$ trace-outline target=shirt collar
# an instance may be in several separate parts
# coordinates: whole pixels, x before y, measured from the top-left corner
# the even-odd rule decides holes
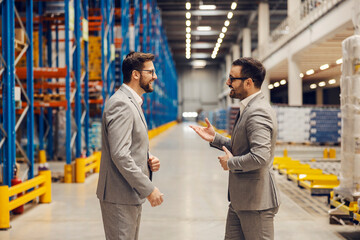
[[[141,106],[143,102],[142,98],[130,87],[126,84],[124,84],[124,88],[125,86],[131,93],[135,99],[137,103]]]
[[[261,91],[259,91],[255,93],[242,100],[240,103],[240,112],[242,113],[243,111],[251,100],[255,97],[261,93]]]

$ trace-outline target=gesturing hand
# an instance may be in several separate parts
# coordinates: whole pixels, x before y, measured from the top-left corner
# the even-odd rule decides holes
[[[148,196],[147,197],[147,198],[153,208],[154,207],[160,205],[163,201],[163,195],[159,190],[157,187],[155,187],[152,193]]]
[[[207,117],[205,120],[207,125],[207,127],[202,127],[198,126],[190,125],[190,129],[191,127],[200,137],[209,142],[213,142],[215,135],[215,131],[213,127],[209,121]]]
[[[150,168],[152,172],[155,172],[159,170],[160,166],[160,160],[156,157],[154,156],[150,156],[148,161],[149,163]]]
[[[229,170],[227,163],[228,162],[229,158],[233,157],[232,153],[224,146],[221,148],[224,150],[225,154],[224,156],[219,156],[218,158],[220,163],[222,167],[225,171]]]

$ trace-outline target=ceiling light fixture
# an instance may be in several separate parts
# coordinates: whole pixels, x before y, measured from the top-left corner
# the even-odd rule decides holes
[[[236,9],[237,5],[236,1],[235,3],[234,1],[231,5],[231,9],[234,10]]]
[[[214,5],[200,5],[199,8],[201,10],[215,10],[216,8],[216,6]]]
[[[320,86],[318,87],[323,87],[327,84],[323,81],[321,83],[320,81],[318,85]]]
[[[299,74],[300,78],[303,78],[305,76],[303,75],[305,74],[301,73]]]
[[[192,65],[196,67],[205,67],[206,65],[206,61],[204,60],[196,60],[192,62]]]
[[[230,20],[233,16],[233,12],[231,11],[227,13],[227,19],[225,20],[224,25],[222,28],[221,33],[219,35],[219,39],[218,37],[217,42],[214,49],[212,56],[211,56],[213,59],[216,58],[216,55],[219,50],[219,49],[227,31],[227,27],[229,27],[230,23],[229,18]],[[231,10],[236,10],[237,4],[236,2],[232,2],[231,6]]]
[[[191,22],[190,17],[191,19],[191,14],[190,12],[186,12],[186,19],[187,19],[185,23],[186,23],[186,58],[189,59],[191,58],[191,26]],[[190,10],[191,8],[191,4],[190,2],[186,2],[185,6],[187,10]]]
[[[319,69],[324,70],[329,68],[329,64],[325,64],[319,67],[321,68]]]
[[[315,71],[313,69],[309,69],[311,70],[306,71],[306,75],[310,75],[314,74]]]
[[[331,79],[327,82],[331,85],[336,83],[336,80],[334,79]]]
[[[342,64],[343,62],[342,58],[336,60],[336,64]]]
[[[275,82],[274,85],[274,87],[279,87],[280,85],[280,83],[279,82]]]
[[[315,84],[311,84],[310,87],[310,89],[314,89],[318,86]]]
[[[288,82],[284,79],[282,79],[280,82],[281,85],[284,85]]]
[[[210,31],[211,29],[211,27],[209,26],[198,26],[197,29],[199,31]]]
[[[273,84],[269,84],[268,86],[268,90],[269,88],[270,90],[274,88],[274,85]]]

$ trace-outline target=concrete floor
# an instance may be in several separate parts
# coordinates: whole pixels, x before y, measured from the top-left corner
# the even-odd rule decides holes
[[[142,221],[140,231],[140,239],[153,240],[216,240],[223,239],[228,202],[227,201],[227,172],[223,171],[216,158],[223,153],[211,148],[194,133],[185,122],[174,127],[151,141],[151,152],[161,159],[161,170],[154,175],[154,183],[164,194],[164,202],[160,207],[152,208],[148,202],[144,203]],[[95,193],[98,176],[94,174],[87,178],[85,184],[74,184],[52,183],[52,204],[27,204],[25,213],[19,216],[13,216],[11,220],[11,229],[7,231],[0,231],[0,240],[65,239],[104,239],[104,234],[99,205]],[[293,240],[314,239],[324,239],[328,240],[343,239],[360,239],[360,226],[336,226],[328,224],[326,198],[311,197],[306,190],[300,189],[292,182],[288,182],[284,176],[277,175],[277,179],[282,193],[282,204],[278,213],[275,218],[275,239]]]

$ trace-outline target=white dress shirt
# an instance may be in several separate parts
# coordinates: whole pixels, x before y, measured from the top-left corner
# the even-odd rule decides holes
[[[259,91],[247,97],[240,102],[240,114],[241,114],[248,104],[253,98],[261,93],[261,91]]]
[[[124,84],[124,88],[125,87],[131,92],[137,103],[141,106],[143,102],[142,98],[130,87],[126,84]]]

